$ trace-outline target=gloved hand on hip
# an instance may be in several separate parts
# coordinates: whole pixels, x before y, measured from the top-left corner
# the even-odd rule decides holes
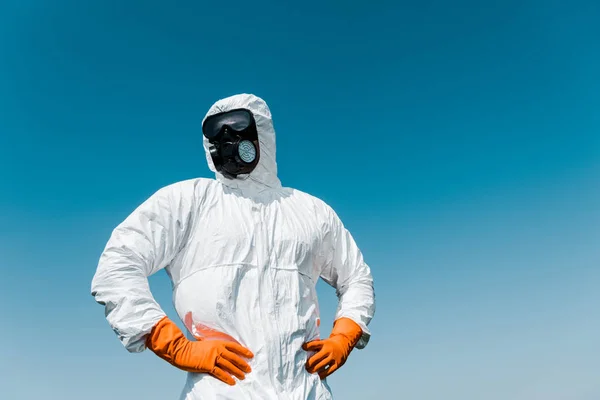
[[[147,347],[160,357],[174,366],[187,372],[200,373],[207,373],[220,380],[230,385],[235,385],[234,375],[241,380],[245,379],[245,373],[251,372],[251,368],[242,357],[253,359],[254,355],[249,350],[237,343],[224,340],[208,340],[192,341],[188,340],[176,324],[166,316],[155,325],[146,341]]]
[[[350,353],[363,334],[362,330],[355,322],[348,318],[341,318],[335,321],[333,329],[328,339],[311,341],[303,345],[303,350],[317,352],[308,358],[306,368],[309,373],[313,373],[318,372],[321,379],[324,379],[342,366],[346,361]]]

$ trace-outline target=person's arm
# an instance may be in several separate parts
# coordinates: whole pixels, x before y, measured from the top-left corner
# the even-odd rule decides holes
[[[368,265],[364,262],[362,254],[351,235],[333,210],[327,207],[329,218],[329,229],[325,237],[323,250],[326,254],[324,267],[321,273],[321,278],[335,289],[338,297],[338,305],[333,328],[330,335],[327,339],[312,341],[304,344],[303,348],[307,351],[313,352],[306,362],[306,368],[309,373],[318,373],[322,380],[344,365],[351,351],[355,348],[363,349],[371,337],[367,326],[373,317],[375,309],[375,299],[372,276]]]
[[[375,296],[371,271],[369,267],[365,262],[361,252],[352,236],[334,211],[328,207],[330,218],[330,232],[328,232],[328,249],[327,262],[321,273],[321,278],[335,289],[339,301],[335,317],[336,321],[345,318],[351,320],[359,326],[362,332],[360,338],[354,347],[361,349],[366,347],[371,335],[368,326],[375,313]]]
[[[121,223],[115,228],[101,256],[91,286],[91,293],[97,302],[105,307],[105,315],[109,324],[127,350],[131,352],[140,352],[146,349],[145,340],[155,326],[166,314],[155,300],[149,288],[148,277],[169,265],[186,241],[193,222],[194,196],[195,185],[193,181],[185,181],[160,189],[136,209]]]

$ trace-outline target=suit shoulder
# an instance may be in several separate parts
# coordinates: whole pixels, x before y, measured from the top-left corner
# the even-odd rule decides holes
[[[307,203],[312,205],[315,209],[328,214],[332,210],[330,206],[323,200],[315,196],[297,189],[290,189],[292,195],[300,199],[301,199]]]
[[[167,193],[180,193],[191,194],[195,193],[199,190],[201,191],[215,184],[217,182],[213,179],[205,178],[194,178],[176,182],[165,186],[158,190],[158,192]]]

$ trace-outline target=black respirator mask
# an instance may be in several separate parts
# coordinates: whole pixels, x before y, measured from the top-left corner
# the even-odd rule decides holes
[[[227,178],[233,179],[242,174],[248,174],[256,168],[260,157],[257,127],[253,114],[248,109],[236,109],[207,117],[202,125],[203,134],[208,140],[210,144],[209,149],[211,157],[217,171]]]

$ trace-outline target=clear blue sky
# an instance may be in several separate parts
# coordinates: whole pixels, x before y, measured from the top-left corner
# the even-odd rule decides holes
[[[88,292],[97,261],[112,229],[145,198],[164,185],[194,177],[211,177],[202,148],[200,125],[205,111],[217,99],[240,92],[256,93],[270,103],[278,136],[278,162],[282,183],[316,195],[333,206],[353,233],[374,273],[378,305],[370,347],[356,352],[330,382],[337,399],[476,400],[600,400],[600,114],[600,2],[594,1],[463,1],[376,2],[306,1],[293,6],[283,1],[255,2],[3,0],[0,6],[0,297],[2,304],[0,374],[2,399],[175,399],[186,377],[151,353],[132,355],[123,349]],[[151,278],[152,289],[169,315],[174,316],[166,273]],[[318,287],[327,327],[335,310],[335,293],[324,284]]]

